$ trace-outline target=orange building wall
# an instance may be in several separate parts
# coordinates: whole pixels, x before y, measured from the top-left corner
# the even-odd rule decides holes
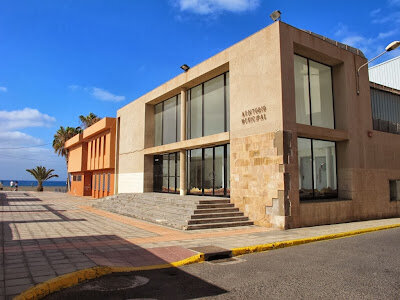
[[[66,142],[65,146],[68,151],[68,172],[73,176],[82,175],[81,181],[75,181],[71,180],[71,187],[70,194],[80,196],[91,196],[99,198],[114,194],[114,184],[115,144],[115,125],[116,123],[114,118],[104,118],[83,131],[83,133],[75,136]],[[103,174],[105,174],[104,179],[103,181]]]
[[[107,170],[102,170],[94,171],[92,177],[92,182],[91,186],[92,188],[91,193],[92,197],[96,198],[100,198],[115,194],[114,193],[114,169],[111,169]]]

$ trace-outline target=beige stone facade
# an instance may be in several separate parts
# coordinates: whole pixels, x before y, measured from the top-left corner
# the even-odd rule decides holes
[[[154,155],[179,152],[182,157],[187,150],[230,144],[230,198],[255,224],[268,227],[287,228],[344,222],[355,220],[400,216],[400,201],[390,201],[389,190],[389,179],[400,179],[400,158],[395,154],[400,153],[400,136],[373,130],[370,94],[367,69],[362,70],[360,76],[360,96],[356,92],[356,69],[367,61],[360,51],[311,33],[300,30],[281,22],[276,22],[174,78],[117,111],[117,128],[115,188],[117,193],[152,192],[154,184]],[[155,146],[155,105],[180,93],[181,99],[186,100],[188,90],[225,72],[229,72],[229,131],[191,139],[186,138],[186,116],[181,114],[186,110],[181,106],[180,140],[168,144]],[[335,128],[326,128],[296,123],[294,55],[299,55],[331,67],[332,76]],[[336,142],[336,169],[338,194],[336,198],[300,202],[299,191],[298,137]],[[187,175],[186,164],[179,169],[181,181]]]

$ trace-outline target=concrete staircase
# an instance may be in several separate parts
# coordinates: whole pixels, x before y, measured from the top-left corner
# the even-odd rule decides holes
[[[254,225],[251,221],[231,203],[229,198],[196,196],[188,195],[183,197],[175,194],[155,193],[131,193],[127,194],[120,194],[107,197],[94,205],[96,207],[113,212],[180,229],[190,230],[216,228]]]

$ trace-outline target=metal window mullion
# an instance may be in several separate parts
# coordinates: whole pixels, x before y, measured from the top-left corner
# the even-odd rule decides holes
[[[226,92],[226,73],[224,73],[224,132],[227,132],[227,109]]]
[[[202,174],[201,175],[201,185],[202,195],[204,195],[204,180],[205,176],[204,171],[205,166],[204,162],[205,156],[205,150],[204,148],[200,149],[202,150],[202,154],[201,167]]]
[[[204,82],[202,85],[202,138],[204,135]]]
[[[307,59],[307,64],[308,80],[309,96],[309,102],[310,118],[310,125],[314,125],[312,123],[312,111],[311,94],[311,77],[310,72],[309,59]]]
[[[164,143],[163,137],[164,127],[164,102],[161,103],[162,108],[161,121],[161,145],[165,144]]]
[[[212,193],[214,197],[215,193],[215,147],[211,148],[213,149],[213,161],[212,159],[213,165],[213,193]]]
[[[175,101],[175,142],[179,142],[178,139],[178,95],[176,95],[175,98],[176,98]],[[180,128],[180,123],[179,125],[179,130]]]
[[[315,180],[314,175],[315,175],[314,172],[314,159],[313,142],[315,140],[311,139],[310,138],[311,144],[311,156],[312,172],[312,191],[313,199],[315,199],[315,195],[314,180]]]
[[[227,145],[224,145],[224,162],[223,160],[224,166],[224,196],[227,196]]]

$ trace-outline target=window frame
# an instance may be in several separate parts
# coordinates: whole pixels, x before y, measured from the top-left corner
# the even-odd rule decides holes
[[[394,183],[400,182],[400,179],[389,179],[389,198],[390,202],[393,202],[400,201],[400,198],[396,199],[393,199],[391,196],[391,182],[396,182]]]
[[[297,53],[294,53],[294,56],[298,56],[303,58],[307,60],[307,65],[308,87],[309,106],[310,116],[310,124],[304,124],[304,125],[320,127],[322,126],[319,126],[313,125],[312,120],[312,107],[311,90],[310,69],[310,65],[309,61],[311,60],[312,61],[328,67],[330,68],[331,77],[332,101],[333,123],[333,128],[323,127],[321,128],[336,129],[336,120],[335,105],[334,84],[333,70],[333,66],[327,64],[317,60],[301,55]],[[296,123],[297,123],[297,119],[296,118]],[[302,124],[303,123],[298,123],[298,124]]]
[[[224,132],[230,132],[230,125],[228,131],[228,120],[227,116],[230,111],[228,113],[227,108],[228,106],[227,101],[227,87],[227,75],[229,72],[229,70],[225,72],[211,78],[199,84],[188,89],[185,101],[186,101],[186,133],[187,139],[192,139],[191,132],[191,93],[192,89],[196,87],[201,85],[202,94],[201,97],[201,106],[202,110],[201,114],[202,119],[201,124],[201,137],[204,137],[204,84],[220,76],[223,76],[223,80],[224,84],[223,90],[224,96],[223,95],[224,107]],[[230,77],[229,80],[230,83]],[[230,98],[229,101],[230,103]]]
[[[227,162],[228,164],[227,155],[227,151],[229,143],[227,144],[217,145],[209,147],[198,148],[187,150],[186,155],[188,164],[186,164],[187,176],[186,180],[187,182],[187,195],[202,196],[225,197],[230,197],[230,193],[227,193],[228,188],[227,181],[228,176],[227,171]],[[191,153],[192,150],[201,150],[201,173],[202,171],[201,178],[201,194],[194,194],[190,193],[190,175]],[[215,192],[215,148],[223,146],[223,159],[224,167],[223,165],[224,172],[223,177],[224,187],[224,191],[223,195],[216,195]],[[212,149],[213,157],[212,161],[213,163],[213,176],[212,180],[213,184],[212,189],[213,190],[212,195],[204,193],[205,169],[205,149]],[[230,191],[230,184],[229,189]]]
[[[313,190],[312,194],[312,198],[306,197],[308,198],[301,198],[300,195],[300,185],[299,188],[299,198],[300,202],[311,202],[327,200],[338,199],[339,187],[337,161],[338,161],[337,152],[337,143],[338,142],[324,139],[309,138],[309,137],[298,136],[297,139],[301,138],[302,139],[306,139],[311,141],[311,159],[312,185],[312,190]],[[321,197],[316,197],[315,195],[314,180],[315,182],[314,169],[314,149],[313,142],[314,140],[321,141],[329,142],[333,142],[335,145],[335,162],[336,168],[335,166],[336,172],[335,176],[336,178],[336,187],[337,193],[336,195]],[[298,164],[298,175],[300,175],[300,168]],[[298,156],[297,158],[297,164],[298,162]],[[298,146],[298,141],[297,144]]]
[[[161,105],[161,141],[160,145],[156,145],[156,136],[154,133],[154,146],[158,146],[167,145],[165,144],[164,143],[164,106],[165,102],[175,97],[175,142],[180,142],[181,136],[179,140],[178,141],[178,136],[180,136],[180,130],[181,124],[178,124],[178,114],[180,114],[180,108],[178,112],[179,95],[181,94],[176,94],[176,95],[162,101],[154,105],[154,116],[155,114],[155,108],[157,105]],[[179,100],[181,101],[180,105],[182,105],[182,99]],[[174,142],[170,142],[172,143],[167,143],[169,144],[174,143]],[[154,127],[155,125],[155,119],[154,121]],[[155,129],[154,132],[155,134]]]

